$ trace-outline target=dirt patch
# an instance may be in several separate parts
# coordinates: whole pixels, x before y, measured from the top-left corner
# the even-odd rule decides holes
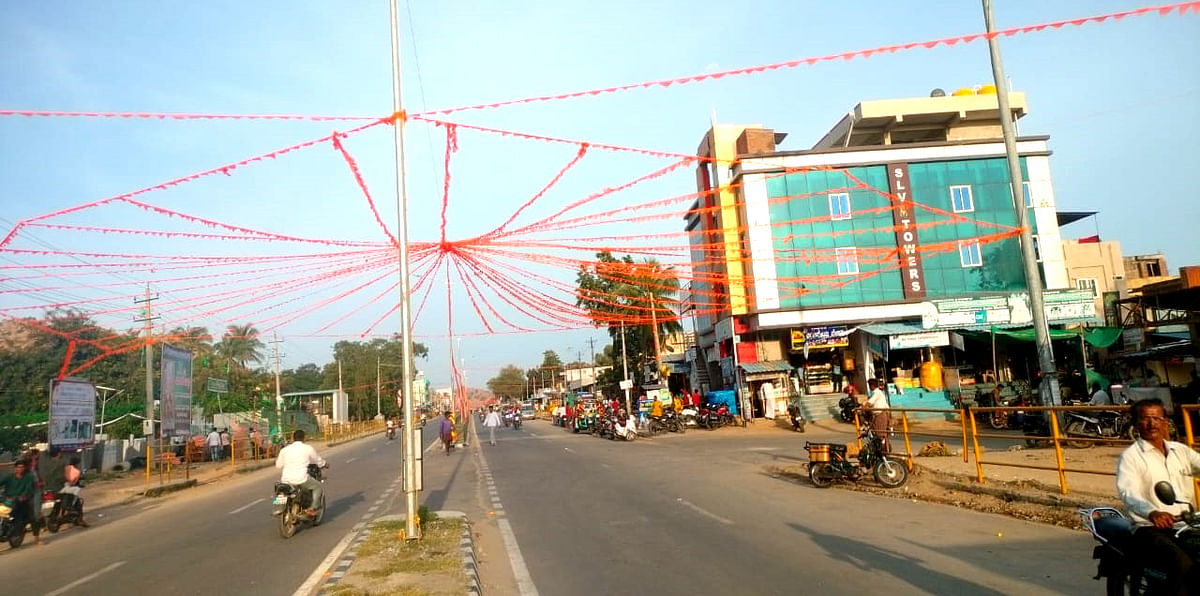
[[[464,521],[457,519],[423,519],[421,540],[405,541],[403,533],[405,523],[401,521],[387,521],[370,524],[368,538],[358,547],[356,559],[335,588],[321,592],[332,596],[423,596],[462,595],[467,588],[467,578],[462,567],[462,553],[459,547]]]
[[[1005,515],[1023,520],[1082,530],[1077,509],[1107,505],[1121,507],[1119,500],[1112,496],[1078,493],[1067,496],[1058,495],[1058,487],[1033,480],[989,480],[984,484],[978,484],[973,476],[938,471],[924,466],[918,460],[905,486],[895,489],[882,488],[867,476],[856,483],[847,481],[835,483],[833,489],[852,490],[894,498],[939,503],[982,512]],[[767,466],[766,471],[772,475],[785,478],[815,489],[808,477],[808,464],[790,466]]]

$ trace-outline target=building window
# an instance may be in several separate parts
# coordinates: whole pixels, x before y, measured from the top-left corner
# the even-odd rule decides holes
[[[839,275],[851,275],[859,273],[856,248],[850,247],[848,248],[839,248],[835,249],[835,258]]]
[[[828,196],[831,216],[831,220],[847,220],[851,218],[850,196],[849,193],[835,193]]]
[[[1035,255],[1035,260],[1038,262],[1042,262],[1043,258],[1040,243],[1040,236],[1036,234],[1031,236],[1032,240],[1033,251]]]
[[[963,267],[977,267],[982,266],[982,262],[980,246],[978,241],[959,242],[960,260]]]
[[[971,187],[968,185],[950,186],[950,191],[954,213],[973,212],[974,208]]]
[[[1089,290],[1094,298],[1098,295],[1097,280],[1094,278],[1079,278],[1075,280],[1076,288],[1082,290]]]
[[[1031,187],[1030,182],[1026,181],[1022,183],[1023,188],[1023,192],[1024,202],[1025,207],[1033,207],[1033,203]],[[1009,188],[1010,197],[1011,195],[1012,188],[1010,183]]]

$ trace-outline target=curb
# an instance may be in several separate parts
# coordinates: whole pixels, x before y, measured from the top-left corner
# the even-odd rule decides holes
[[[478,571],[478,560],[475,552],[474,541],[469,520],[463,512],[453,511],[439,511],[435,513],[440,517],[460,519],[464,522],[462,535],[460,539],[460,548],[462,552],[463,569],[468,578],[467,595],[482,596],[482,587]]]
[[[166,494],[194,487],[198,485],[198,480],[194,478],[188,480],[176,481],[147,489],[138,494],[147,497],[159,497]]]

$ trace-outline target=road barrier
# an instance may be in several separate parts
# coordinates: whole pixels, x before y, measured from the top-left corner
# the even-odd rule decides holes
[[[961,439],[963,462],[969,462],[968,453],[974,453],[977,482],[985,483],[984,466],[1000,466],[1058,472],[1061,495],[1069,492],[1067,474],[1085,474],[1115,476],[1115,470],[1098,470],[1067,467],[1064,462],[1063,447],[1087,448],[1096,444],[1129,445],[1132,441],[1129,435],[1100,438],[1093,438],[1064,433],[1059,423],[1065,413],[1102,411],[1128,413],[1130,406],[1007,406],[1003,407],[975,407],[950,411],[944,410],[909,408],[891,408],[893,436],[898,431],[903,436],[905,456],[910,470],[914,467],[910,436]],[[1048,443],[1054,450],[1056,466],[994,461],[985,461],[979,443],[980,438],[1007,440],[1025,444],[1030,448]],[[978,416],[1001,412],[1009,417],[1042,415],[1052,413],[1049,418],[1049,435],[1008,434],[980,432]],[[913,431],[909,424],[908,413],[932,413],[957,416],[962,431],[958,436],[945,433]],[[1185,434],[1179,438],[1172,436],[1172,441],[1181,439],[1190,447],[1195,448],[1194,425],[1193,416],[1200,412],[1200,405],[1180,405]],[[900,429],[896,428],[896,415],[899,415]],[[856,411],[855,422],[857,428],[860,421]],[[1196,484],[1200,491],[1200,479]],[[901,455],[894,450],[893,455]]]

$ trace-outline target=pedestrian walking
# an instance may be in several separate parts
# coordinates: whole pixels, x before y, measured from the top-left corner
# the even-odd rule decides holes
[[[487,414],[483,422],[483,426],[487,428],[489,433],[489,445],[496,446],[495,435],[495,429],[500,426],[502,423],[498,413],[494,411],[494,406],[489,405]]]
[[[221,460],[221,445],[222,443],[220,435],[214,426],[206,438],[206,444],[209,450],[210,460],[215,462]]]

